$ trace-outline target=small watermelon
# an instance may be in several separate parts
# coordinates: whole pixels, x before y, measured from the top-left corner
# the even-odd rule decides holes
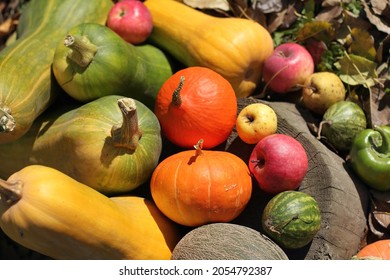
[[[339,101],[328,108],[324,114],[320,126],[318,137],[324,136],[329,143],[338,151],[343,152],[350,150],[353,140],[359,132],[366,128],[367,122],[365,114],[362,108],[357,104],[351,101]]]
[[[298,191],[284,191],[273,197],[267,204],[263,212],[262,219],[262,227],[267,235],[282,247],[289,249],[295,249],[300,248],[310,243],[319,230],[320,229],[321,217],[319,207],[316,200],[311,196],[305,193]]]

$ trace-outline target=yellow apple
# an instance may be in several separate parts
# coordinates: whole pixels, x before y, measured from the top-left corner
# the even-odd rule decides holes
[[[302,99],[304,106],[313,112],[319,115],[323,115],[328,108],[336,102],[344,100],[346,96],[346,90],[342,81],[335,73],[331,72],[316,72],[311,75],[306,79],[302,88]]]
[[[261,103],[253,103],[243,108],[238,115],[236,121],[236,128],[238,135],[242,141],[248,144],[255,144],[265,137],[272,134],[276,133],[277,127],[277,116],[274,110],[269,106],[265,104]]]

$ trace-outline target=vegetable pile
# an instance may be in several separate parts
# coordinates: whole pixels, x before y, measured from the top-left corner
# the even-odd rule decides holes
[[[363,185],[371,204],[367,214],[368,233],[346,259],[388,259],[390,228],[390,108],[388,85],[388,35],[390,31],[377,2],[343,1],[337,5],[330,1],[299,1],[287,5],[280,1],[268,1],[266,6],[260,1],[205,1],[201,7],[198,1],[150,0],[97,1],[54,0],[2,1],[0,10],[7,20],[0,19],[0,158],[4,164],[0,165],[0,228],[7,238],[21,246],[53,259],[287,259],[307,250],[326,225],[323,197],[304,187],[303,183],[315,158],[309,157],[308,146],[298,137],[293,137],[278,127],[284,122],[277,113],[278,103],[294,104],[305,120],[316,145],[325,145],[327,152],[337,155],[356,186]],[[237,152],[226,147],[233,134],[238,141]],[[259,195],[263,199],[254,214],[249,207]],[[255,220],[256,227],[236,224],[243,218]],[[131,19],[134,6],[143,11]],[[343,189],[343,182],[339,182],[335,189]]]

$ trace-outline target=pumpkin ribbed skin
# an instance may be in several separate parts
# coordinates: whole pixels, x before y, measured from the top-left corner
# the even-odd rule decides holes
[[[129,196],[109,198],[87,186],[52,168],[35,165],[31,165],[15,173],[8,179],[9,183],[19,181],[19,185],[13,187],[15,191],[20,191],[21,198],[13,203],[9,204],[5,196],[0,198],[0,225],[2,230],[15,241],[28,248],[55,259],[170,259],[172,250],[180,238],[177,227],[159,211],[152,202],[140,197],[133,197]],[[4,181],[0,183],[0,189],[5,185]],[[5,194],[0,190],[1,195]]]
[[[268,31],[255,21],[241,18],[225,18],[213,17],[177,1],[171,0],[145,0],[145,4],[151,12],[153,21],[153,30],[149,39],[155,44],[170,53],[186,66],[202,66],[212,69],[220,74],[231,83],[238,97],[246,97],[252,94],[262,77],[262,72],[264,61],[273,52],[273,43],[272,38]]]
[[[117,147],[111,133],[113,127],[124,122],[124,118],[118,106],[118,102],[123,96],[110,95],[97,99],[72,110],[58,111],[54,108],[37,119],[28,133],[18,140],[11,143],[0,145],[0,152],[7,160],[7,164],[0,166],[0,175],[6,178],[18,170],[29,164],[40,164],[52,167],[105,194],[114,194],[127,192],[134,189],[147,181],[158,163],[162,147],[162,142],[159,122],[151,110],[141,103],[135,100],[139,129],[143,132],[135,150],[125,147]]]
[[[371,260],[369,259],[374,260],[374,259],[379,260],[390,260],[390,239],[382,239],[368,244],[359,250],[359,251],[354,257],[353,255],[353,259],[364,260],[362,259]]]
[[[18,39],[0,52],[0,119],[5,114],[1,111],[9,110],[11,116],[7,116],[7,121],[0,122],[0,143],[6,143],[17,139],[27,132],[34,120],[50,105],[60,89],[56,87],[51,74],[51,67],[54,52],[59,40],[65,36],[67,31],[73,26],[82,22],[91,22],[102,23],[106,21],[108,11],[113,5],[112,1],[107,0],[99,1],[67,0],[34,0],[26,4],[23,9],[18,28]]]
[[[252,189],[252,182],[247,165],[239,158],[233,154],[222,151],[199,151],[189,150],[174,154],[165,159],[157,166],[152,175],[150,186],[152,196],[157,206],[167,217],[180,224],[188,226],[197,226],[208,223],[215,222],[229,222],[238,216],[243,210],[247,204],[250,198]]]
[[[55,52],[53,63],[53,72],[57,81],[68,94],[77,100],[83,102],[88,102],[103,96],[112,95],[121,95],[130,97],[142,102],[150,108],[153,109],[156,96],[161,86],[172,74],[172,70],[169,61],[162,51],[151,45],[143,45],[137,46],[130,44],[125,41],[116,33],[106,26],[100,24],[90,23],[83,23],[70,29],[68,34],[76,38],[74,44],[77,44],[77,40],[88,40],[88,48],[96,47],[97,49],[89,65],[85,67],[80,66],[78,63],[68,58],[73,51],[71,48],[64,45],[64,39],[60,40]]]
[[[203,148],[207,149],[212,148],[222,143],[227,139],[234,127],[237,115],[237,100],[231,85],[221,75],[210,69],[203,67],[188,67],[177,72],[173,75],[164,83],[159,92],[156,99],[156,103],[154,111],[161,125],[163,134],[174,144],[185,148],[191,148],[200,139],[204,140]],[[180,94],[181,104],[177,106],[173,96],[175,91]],[[181,77],[185,77],[180,90],[177,90],[181,81]]]
[[[319,230],[321,221],[321,216],[318,204],[313,197],[305,193],[298,191],[284,191],[272,197],[265,207],[262,216],[262,226],[267,235],[269,236],[284,248],[293,249],[300,248],[308,244]]]
[[[289,260],[284,251],[275,243],[267,237],[254,229],[241,225],[229,223],[212,223],[195,228],[182,237],[173,250],[172,255],[172,260]]]

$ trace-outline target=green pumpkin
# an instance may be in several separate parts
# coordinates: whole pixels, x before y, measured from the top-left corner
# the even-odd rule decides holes
[[[82,102],[88,102],[100,97],[110,95],[120,95],[133,98],[147,105],[150,109],[154,109],[154,100],[160,88],[167,78],[172,75],[172,68],[165,54],[157,48],[151,45],[133,45],[128,43],[107,26],[91,23],[84,23],[73,27],[65,38],[59,42],[55,52],[53,63],[53,72],[56,79],[65,92],[75,99]]]
[[[358,133],[366,128],[367,122],[365,114],[362,108],[357,104],[351,101],[338,101],[327,109],[320,124],[320,128],[318,138],[319,140],[323,135],[326,139],[336,150],[345,152],[350,150],[354,139]]]
[[[144,183],[148,180],[157,164],[161,153],[162,145],[159,122],[153,112],[140,102],[133,99],[112,95],[97,99],[79,107],[63,112],[54,107],[40,116],[34,123],[29,132],[16,141],[0,145],[0,153],[7,162],[0,166],[0,177],[6,178],[18,170],[29,164],[38,164],[52,167],[105,194],[116,194],[131,191]]]
[[[0,53],[0,143],[12,142],[27,132],[35,119],[53,103],[61,90],[56,83],[51,71],[54,52],[59,40],[65,36],[70,28],[83,22],[94,22],[104,24],[107,18],[107,14],[113,5],[111,0],[90,1],[80,0],[36,0],[27,2],[23,7],[17,30],[17,40],[5,48]]]

